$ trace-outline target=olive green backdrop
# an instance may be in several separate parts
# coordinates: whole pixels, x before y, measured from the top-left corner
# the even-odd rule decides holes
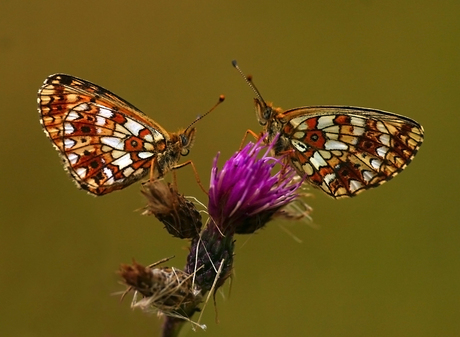
[[[426,131],[426,140],[416,158],[406,171],[387,184],[349,200],[333,201],[315,190],[308,201],[313,208],[314,226],[303,223],[273,223],[255,236],[237,238],[234,279],[217,297],[219,324],[211,303],[203,315],[209,331],[195,333],[199,336],[460,336],[459,134],[460,122],[460,5],[458,1],[132,1],[44,1],[1,1],[0,6],[1,197],[0,208],[0,336],[99,336],[104,337],[157,336],[161,320],[130,309],[128,300],[121,303],[115,293],[124,290],[115,272],[119,264],[134,259],[147,264],[171,255],[177,256],[169,265],[183,267],[188,243],[168,236],[159,222],[133,211],[144,206],[139,184],[97,199],[77,189],[63,171],[57,154],[41,129],[36,108],[36,93],[47,75],[62,71],[98,83],[130,101],[171,131],[187,126],[198,115],[208,110],[222,93],[228,100],[198,124],[197,140],[188,158],[193,159],[203,180],[207,183],[213,156],[221,150],[221,160],[229,157],[238,147],[246,129],[260,130],[253,111],[252,93],[230,64],[235,57],[244,71],[251,74],[265,98],[286,109],[304,105],[337,104],[371,107],[400,113],[421,122]],[[188,167],[178,172],[180,191],[206,201]],[[304,241],[298,244],[293,235]]]

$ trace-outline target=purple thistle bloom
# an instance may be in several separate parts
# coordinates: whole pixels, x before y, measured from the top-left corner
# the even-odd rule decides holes
[[[296,171],[288,165],[283,165],[284,158],[276,159],[268,155],[277,139],[267,146],[263,143],[263,138],[256,143],[248,143],[243,149],[232,156],[223,166],[220,171],[217,167],[218,155],[214,160],[211,176],[209,195],[208,212],[210,217],[199,237],[193,238],[185,272],[191,274],[196,271],[196,281],[203,291],[209,291],[215,282],[216,288],[220,287],[231,274],[233,266],[234,240],[234,234],[247,234],[252,233],[261,228],[275,216],[280,215],[286,218],[284,208],[300,197],[297,191],[304,181],[298,177]],[[220,275],[216,272],[221,269]]]
[[[201,232],[201,218],[193,205],[168,186],[159,184],[150,184],[144,194],[150,200],[145,212],[154,214],[163,222],[170,233],[178,237],[191,239],[191,245],[183,275],[193,276],[193,284],[198,291],[192,295],[203,299],[207,292],[216,292],[232,274],[235,243],[234,234],[246,234],[253,233],[275,217],[282,217],[286,219],[300,219],[307,216],[310,210],[306,204],[299,202],[305,207],[297,207],[300,195],[298,191],[304,181],[290,165],[285,164],[286,157],[274,158],[269,155],[278,137],[267,145],[263,143],[265,136],[254,144],[250,142],[241,150],[236,153],[219,169],[217,165],[219,154],[215,157],[211,173],[208,208],[209,218]],[[180,307],[182,317],[166,316],[163,328],[163,337],[177,336],[184,323],[198,311],[199,301],[191,301],[189,305]],[[137,276],[129,284],[142,285],[138,291],[145,290],[146,278],[142,269],[136,268],[133,273],[124,274]],[[176,294],[176,298],[194,298],[186,291]],[[146,296],[151,294],[140,292]]]
[[[277,139],[277,137],[267,146],[262,143],[264,136],[255,144],[250,142],[244,148],[229,159],[220,171],[217,166],[218,155],[215,157],[211,174],[208,210],[211,217],[223,233],[234,233],[243,234],[252,233],[263,226],[272,219],[276,212],[296,199],[300,195],[296,192],[302,184],[303,179],[298,179],[296,172],[290,165],[283,165],[283,158],[273,158],[268,155]],[[279,164],[280,170],[272,175],[272,170]],[[267,151],[259,159],[258,156],[263,150]]]

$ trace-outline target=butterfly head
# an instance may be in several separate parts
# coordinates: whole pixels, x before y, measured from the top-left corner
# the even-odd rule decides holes
[[[257,96],[254,98],[256,115],[260,125],[265,126],[270,121],[275,110],[270,103],[266,103],[262,97],[259,91],[256,87],[252,81],[252,76],[246,76],[239,67],[235,60],[231,63],[237,70]]]
[[[268,121],[270,121],[274,110],[271,104],[268,104],[264,101],[259,99],[260,98],[255,98],[254,100],[255,104],[255,108],[256,114],[259,124],[263,126],[267,125]]]
[[[188,155],[193,144],[195,139],[196,129],[193,127],[189,127],[179,134],[179,144],[180,152],[182,156],[186,156]]]

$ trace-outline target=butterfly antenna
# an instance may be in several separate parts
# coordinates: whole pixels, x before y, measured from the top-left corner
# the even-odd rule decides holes
[[[186,131],[197,122],[213,111],[219,105],[225,100],[225,96],[220,94],[218,102],[208,111],[204,114],[197,117],[185,130]]]
[[[265,105],[266,105],[265,101],[262,97],[259,91],[256,87],[252,81],[252,76],[246,76],[239,67],[236,60],[234,60],[233,59],[232,64],[235,68],[238,71],[245,81],[250,87],[254,92],[260,101]]]

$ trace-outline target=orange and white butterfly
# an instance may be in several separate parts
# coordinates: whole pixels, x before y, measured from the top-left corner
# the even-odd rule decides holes
[[[422,126],[412,119],[392,113],[374,109],[348,106],[313,106],[296,108],[284,111],[280,108],[273,107],[271,103],[266,103],[250,78],[244,75],[234,60],[233,64],[256,94],[255,104],[258,121],[263,127],[270,143],[278,133],[279,137],[273,149],[275,155],[285,155],[290,165],[311,184],[335,199],[354,196],[367,189],[378,186],[389,180],[405,169],[414,157],[423,141],[424,130]]]
[[[161,177],[168,171],[188,164],[177,165],[180,157],[188,154],[194,140],[196,130],[192,125],[205,115],[198,118],[188,127],[177,132],[170,133],[131,104],[106,89],[85,80],[65,74],[54,74],[47,78],[38,93],[38,108],[43,129],[61,156],[64,166],[78,186],[94,195],[104,195],[116,190],[122,189],[144,177],[151,169],[153,177]],[[225,98],[221,96],[218,102],[208,113],[214,109]]]

